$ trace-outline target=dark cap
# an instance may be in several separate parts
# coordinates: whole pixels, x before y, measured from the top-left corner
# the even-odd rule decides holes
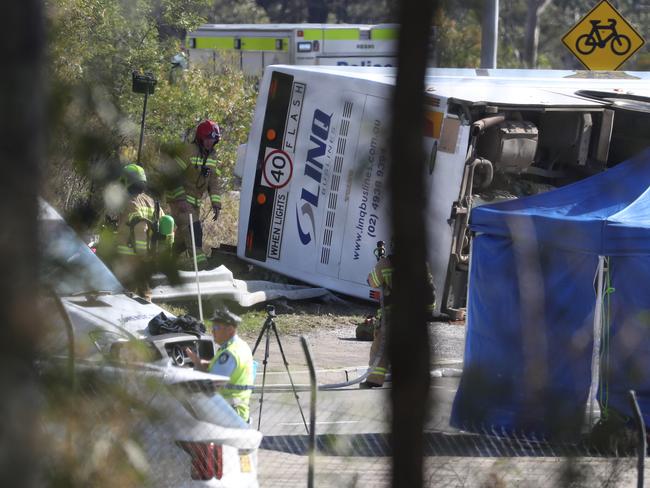
[[[231,312],[224,306],[217,306],[214,311],[210,319],[211,322],[216,322],[222,324],[231,325],[237,327],[241,321],[241,318],[235,314]]]

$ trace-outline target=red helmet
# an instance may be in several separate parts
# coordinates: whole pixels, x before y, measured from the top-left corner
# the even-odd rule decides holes
[[[210,120],[203,121],[197,126],[195,136],[195,142],[202,143],[206,139],[215,139],[218,143],[221,137],[221,132],[220,128],[217,123]]]

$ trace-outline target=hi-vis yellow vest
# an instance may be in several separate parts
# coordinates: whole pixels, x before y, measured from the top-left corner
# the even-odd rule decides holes
[[[253,372],[253,358],[250,348],[247,343],[237,336],[235,336],[219,348],[209,365],[208,371],[212,371],[213,366],[218,363],[225,353],[231,356],[236,361],[236,366],[230,377],[230,381],[225,387],[220,390],[220,393],[225,399],[245,421],[248,421],[250,414],[249,404],[254,381]]]

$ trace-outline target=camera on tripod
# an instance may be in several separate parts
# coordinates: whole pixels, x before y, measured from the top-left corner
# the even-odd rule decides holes
[[[304,414],[294,382],[289,369],[289,364],[286,357],[274,319],[276,315],[275,307],[268,303],[265,307],[267,315],[251,353],[254,355],[263,337],[265,337],[265,344],[263,364],[262,382],[260,398],[260,406],[258,416],[258,430],[260,429],[262,416],[262,410],[266,380],[267,365],[269,356],[269,346],[271,333],[274,335],[288,375],[293,393],[297,403],[307,434],[309,431]]]

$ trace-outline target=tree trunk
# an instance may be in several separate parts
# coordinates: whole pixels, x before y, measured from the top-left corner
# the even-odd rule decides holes
[[[401,28],[398,52],[398,73],[392,108],[390,188],[391,194],[392,226],[395,245],[395,268],[392,294],[393,304],[389,334],[389,352],[392,368],[393,387],[391,392],[392,414],[393,487],[422,487],[424,446],[423,427],[428,412],[430,351],[426,323],[427,286],[426,255],[426,229],[424,215],[426,202],[423,184],[424,158],[422,140],[424,89],[424,77],[433,11],[437,8],[437,1],[402,0],[399,15]]]
[[[44,40],[44,33],[41,2],[37,0],[26,0],[19,2],[7,2],[4,6],[4,25],[0,35],[4,51],[3,69],[0,78],[0,156],[3,174],[1,188],[0,220],[2,227],[0,234],[0,325],[0,388],[3,398],[0,408],[0,416],[3,420],[0,448],[4,469],[0,471],[0,486],[36,486],[36,463],[39,459],[35,435],[37,398],[35,392],[35,378],[33,373],[34,345],[38,337],[39,322],[34,311],[37,269],[37,238],[36,227],[38,207],[39,165],[42,161],[45,124],[43,113],[42,64]]]
[[[537,57],[539,38],[539,27],[538,23],[539,17],[548,6],[552,0],[528,0],[527,16],[526,20],[525,37],[524,62],[528,68],[537,68]]]

